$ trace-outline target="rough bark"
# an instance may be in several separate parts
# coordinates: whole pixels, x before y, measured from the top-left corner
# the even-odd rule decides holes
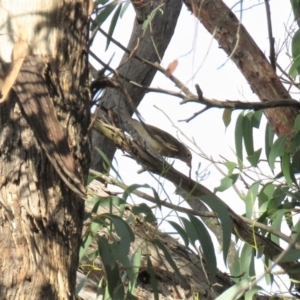
[[[140,1],[135,7],[138,17],[135,18],[132,34],[129,42],[127,48],[131,51],[137,47],[135,54],[152,62],[159,62],[168,46],[174,31],[181,8],[182,4],[180,0],[160,1],[162,0],[148,1]],[[132,103],[128,103],[126,97],[120,90],[107,88],[104,95],[101,100],[101,105],[108,109],[117,106],[125,107],[132,114],[134,109],[138,106],[145,94],[145,90],[137,87],[124,81],[122,84],[132,99]],[[125,53],[120,63],[120,65],[127,61],[117,72],[133,81],[146,86],[150,85],[157,70],[144,64],[133,57],[129,59],[129,54]],[[94,147],[100,147],[108,157],[112,159],[116,150],[115,145],[94,131],[92,135],[92,156],[91,167],[96,170],[103,170],[103,161]],[[149,26],[146,32],[141,27],[149,14],[164,2],[164,6],[160,6],[164,13],[157,12],[152,22],[152,27],[150,32]],[[99,111],[99,118],[104,111]]]
[[[25,56],[24,62],[7,99],[0,106],[0,224],[1,228],[0,245],[1,252],[0,269],[3,275],[0,280],[0,299],[72,299],[74,294],[83,217],[84,203],[74,190],[83,188],[87,175],[89,163],[89,143],[87,130],[89,122],[89,92],[87,84],[88,77],[86,44],[88,35],[88,15],[89,1],[38,1],[28,2],[12,0],[1,2],[1,46],[2,65],[14,66],[10,56],[19,38],[20,27],[26,31],[27,43],[30,50]],[[1,74],[4,81],[6,74]]]

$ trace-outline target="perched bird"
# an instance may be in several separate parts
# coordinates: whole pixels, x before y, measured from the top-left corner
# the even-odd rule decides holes
[[[150,150],[163,156],[173,158],[177,158],[187,163],[188,166],[191,167],[192,154],[188,148],[174,137],[168,133],[156,127],[137,120],[130,117],[129,115],[118,108],[114,108],[114,110],[119,116],[123,122],[127,122],[137,132],[139,136]],[[127,128],[124,129],[128,132]]]

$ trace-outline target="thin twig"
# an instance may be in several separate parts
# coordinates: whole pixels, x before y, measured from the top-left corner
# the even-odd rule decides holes
[[[268,32],[269,38],[270,50],[269,59],[270,57],[270,62],[274,70],[275,72],[276,70],[276,57],[274,43],[275,45],[275,40],[273,36],[272,29],[271,12],[269,2],[269,0],[265,0],[266,13],[267,17]]]

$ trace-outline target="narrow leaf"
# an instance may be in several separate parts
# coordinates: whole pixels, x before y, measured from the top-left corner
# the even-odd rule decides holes
[[[158,284],[156,279],[156,275],[153,268],[150,257],[148,255],[147,260],[147,271],[149,272],[150,276],[150,280],[154,295],[154,299],[157,300],[159,300],[158,289]]]
[[[223,112],[223,117],[222,115],[223,122],[226,128],[228,127],[231,121],[232,109],[226,108],[225,108]]]
[[[261,110],[260,110],[253,112],[253,113],[251,117],[251,123],[253,128],[259,128],[262,115],[263,115],[263,111]]]
[[[282,219],[284,215],[284,214],[288,211],[284,209],[280,209],[276,211],[271,215],[272,223],[272,228],[277,231],[279,232],[281,231]],[[274,243],[279,244],[279,238],[276,236],[271,234],[271,239]]]
[[[261,148],[259,149],[255,151],[254,151],[252,155],[247,157],[247,159],[253,167],[257,167],[260,157],[262,149]]]
[[[226,291],[216,298],[216,300],[227,300],[231,299],[232,300],[238,299],[244,294],[240,292],[242,291],[240,290],[245,291],[248,289],[250,282],[249,284],[249,279],[244,279],[230,288],[226,290]]]
[[[145,221],[151,223],[157,221],[157,220],[150,207],[145,203],[142,203],[136,206],[133,206],[132,209],[133,214],[137,215],[138,214],[145,214]]]
[[[263,289],[259,286],[251,286],[251,289],[245,293],[245,300],[252,300],[255,295],[257,295],[257,293],[261,290]]]
[[[267,123],[265,133],[265,152],[267,160],[269,160],[269,155],[273,144],[274,136],[274,132],[271,128],[269,124],[270,123]]]
[[[107,239],[103,237],[99,236],[97,241],[99,254],[104,265],[106,265],[110,268],[113,269],[116,263],[116,259],[113,255],[111,249],[112,248]]]
[[[297,261],[300,259],[300,250],[298,249],[290,249],[284,256],[280,261],[281,263]],[[278,257],[274,258],[277,259],[277,258]]]
[[[208,268],[210,271],[209,276],[212,282],[215,282],[215,278],[217,270],[216,259],[214,247],[210,236],[206,228],[201,221],[197,218],[191,215],[189,215],[189,217],[197,233],[199,242],[200,242],[207,265],[208,263]]]
[[[104,265],[107,281],[109,293],[112,299],[124,299],[125,293],[124,286],[120,277],[120,271],[118,266],[117,263],[113,269],[112,269]]]
[[[122,9],[120,13],[120,18],[122,18],[125,12],[131,3],[132,2],[127,1],[129,2],[126,2]]]
[[[235,162],[226,161],[225,163],[224,161],[224,165],[227,167],[228,171],[228,176],[231,176],[233,172],[237,165]]]
[[[300,131],[300,116],[299,114],[296,118],[294,125],[295,131],[296,133]]]
[[[250,219],[251,219],[252,215],[252,211],[254,206],[258,191],[260,183],[260,181],[258,181],[251,185],[251,186],[248,191],[245,199],[246,207],[246,217]]]
[[[238,117],[236,122],[235,133],[235,141],[236,153],[238,160],[238,164],[241,171],[243,167],[243,134],[242,125],[244,116],[244,112],[241,112]]]
[[[197,237],[197,233],[194,227],[191,223],[190,221],[183,217],[179,218],[181,219],[183,223],[185,228],[185,232],[186,232],[189,239],[192,245],[196,248],[195,241],[196,243]]]
[[[172,221],[168,221],[168,222],[177,232],[180,236],[184,242],[184,243],[187,248],[189,244],[189,240],[187,234],[183,228],[178,224]]]
[[[111,38],[115,29],[117,22],[118,19],[122,8],[122,4],[119,4],[117,9],[114,14],[112,18],[108,32],[107,43],[106,42],[106,47],[105,51],[107,50],[111,41]]]
[[[122,257],[127,257],[128,253],[129,253],[130,243],[134,241],[135,237],[130,227],[123,219],[118,216],[107,214],[103,214],[102,217],[110,219],[113,222],[114,226],[116,232],[120,238],[119,245],[119,256]]]
[[[274,143],[271,149],[269,157],[269,164],[271,169],[273,170],[274,168],[276,158],[283,155],[285,150],[286,138],[288,137],[284,136],[280,136]]]
[[[201,200],[211,208],[211,210],[215,212],[220,220],[222,228],[223,244],[223,257],[225,265],[226,265],[226,260],[230,245],[231,239],[232,222],[226,205],[216,197],[210,196],[203,196],[202,195]]]
[[[254,152],[253,135],[253,129],[251,119],[253,112],[249,113],[244,117],[242,125],[243,135],[244,142],[246,150],[248,156],[252,156]]]
[[[221,182],[219,186],[214,189],[214,193],[218,192],[222,192],[226,190],[232,186],[236,181],[239,175],[240,174],[232,174],[231,176],[227,176],[221,179]]]
[[[128,268],[129,279],[129,283],[128,290],[131,292],[129,293],[133,293],[136,285],[137,280],[139,273],[140,263],[141,265],[142,250],[140,249],[138,249],[134,255],[132,262],[132,264],[130,268]]]
[[[241,267],[243,271],[246,274],[242,277],[245,278],[253,277],[255,274],[254,263],[254,259],[253,248],[248,244],[244,244],[241,254]]]
[[[175,273],[182,282],[183,284],[187,284],[186,280],[181,274],[178,267],[177,266],[173,259],[168,250],[165,246],[160,240],[156,239],[154,239],[153,242],[154,243],[162,250],[167,261],[173,269],[175,272]]]
[[[106,5],[104,9],[102,9],[102,10],[95,19],[91,27],[91,29],[92,31],[96,29],[96,26],[101,26],[112,12],[115,8],[118,3],[118,1],[114,1]]]
[[[282,169],[286,182],[289,187],[292,187],[293,182],[292,181],[290,167],[290,156],[289,154],[285,152],[282,158]]]
[[[85,284],[88,278],[87,276],[86,276],[82,278],[79,283],[76,287],[75,291],[75,295],[78,295],[81,290]]]

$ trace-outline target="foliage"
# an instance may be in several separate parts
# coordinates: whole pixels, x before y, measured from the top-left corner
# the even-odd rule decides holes
[[[214,190],[214,194],[235,188],[237,183],[243,182],[246,187],[239,196],[244,203],[245,209],[244,218],[252,224],[252,231],[279,245],[284,236],[286,241],[291,244],[299,241],[298,229],[300,224],[296,217],[300,200],[299,186],[300,136],[300,119],[298,115],[291,133],[276,137],[268,122],[263,130],[261,124],[265,121],[262,111],[241,111],[233,125],[233,110],[225,107],[223,115],[225,129],[235,126],[234,136],[236,161],[228,160],[224,158],[222,162],[218,162],[226,173]],[[93,267],[97,257],[101,258],[103,275],[98,292],[104,293],[104,299],[135,299],[134,290],[137,284],[138,277],[142,270],[147,269],[155,298],[158,299],[157,279],[154,273],[151,255],[146,246],[132,253],[130,248],[136,237],[131,228],[137,224],[149,225],[157,222],[157,216],[146,202],[132,207],[129,214],[124,213],[128,198],[140,189],[149,189],[153,194],[155,209],[162,213],[163,204],[156,189],[147,184],[142,186],[136,184],[126,188],[122,197],[95,197],[90,200],[91,212],[87,215],[88,229],[84,236],[80,254],[80,259],[87,259]],[[263,245],[252,244],[247,243],[236,233],[226,205],[216,197],[204,196],[200,199],[214,212],[222,228],[223,258],[226,264],[232,234],[236,234],[235,239],[240,251],[235,253],[234,262],[230,265],[230,270],[236,284],[216,299],[235,299],[244,294],[247,300],[263,289],[258,283],[259,278],[255,269],[255,260],[263,261],[266,270],[264,277],[269,285],[273,284],[274,276],[270,272],[275,263],[297,261],[299,257],[299,250],[289,249],[272,262],[263,253]],[[187,247],[197,252],[200,244],[201,251],[210,271],[208,276],[211,283],[215,282],[217,271],[216,252],[209,230],[197,214],[190,213],[183,216],[178,216],[178,222],[168,221]],[[116,1],[97,1],[96,6],[102,4],[100,9],[95,11],[93,31],[112,15],[107,38],[106,50],[109,45],[119,17],[123,14],[128,3],[124,5]],[[169,251],[156,232],[152,235],[144,235],[145,244],[151,243],[166,260],[180,283],[186,283],[186,279]],[[300,74],[300,30],[293,35],[292,44],[292,63],[289,73],[294,79]],[[143,25],[144,31],[149,28],[157,13],[163,14],[160,5],[150,13]],[[255,136],[258,131],[264,131],[264,144],[260,142]],[[99,207],[109,207],[109,212],[97,214]],[[95,240],[97,245],[97,249],[89,253],[88,249]],[[98,235],[99,229],[104,229],[108,236]],[[78,287],[78,292],[86,281],[87,275]],[[299,5],[298,1],[293,1],[293,9]],[[146,263],[142,264],[142,256],[146,256]],[[92,272],[92,268],[87,272]]]

